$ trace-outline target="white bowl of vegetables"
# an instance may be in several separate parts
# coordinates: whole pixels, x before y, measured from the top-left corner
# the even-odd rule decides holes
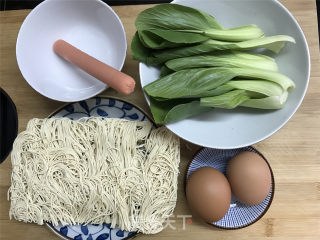
[[[133,57],[140,61],[140,79],[154,119],[159,124],[164,124],[172,131],[183,139],[202,146],[224,149],[238,148],[254,144],[270,136],[282,127],[293,115],[300,105],[306,92],[310,74],[310,57],[307,42],[299,25],[290,12],[280,2],[272,0],[245,1],[229,0],[177,0],[170,4],[162,4],[146,10],[139,14],[136,20],[137,31],[131,45]]]

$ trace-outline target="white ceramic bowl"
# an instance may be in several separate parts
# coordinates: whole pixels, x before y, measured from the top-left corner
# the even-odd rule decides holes
[[[175,0],[174,3],[180,4],[200,9],[212,15],[225,27],[233,27],[252,23],[257,25],[264,31],[267,36],[274,35],[289,35],[295,38],[297,44],[287,44],[278,55],[274,55],[280,72],[290,77],[295,82],[296,87],[290,95],[284,108],[276,111],[244,108],[238,108],[233,110],[215,109],[208,113],[204,114],[167,125],[170,130],[182,138],[195,144],[208,147],[224,149],[238,148],[254,144],[270,136],[282,127],[293,115],[300,105],[306,92],[310,74],[310,58],[308,46],[304,35],[299,25],[293,16],[282,4],[275,0],[179,0]],[[150,67],[140,62],[140,76],[142,87],[159,78],[159,70],[154,67]]]
[[[56,40],[62,39],[70,43],[85,52],[101,61],[106,63],[121,71],[125,59],[127,46],[125,30],[117,14],[106,4],[99,0],[46,0],[33,9],[24,21],[20,29],[17,40],[16,49],[16,55],[18,64],[22,74],[26,80],[36,91],[49,98],[56,100],[67,102],[78,101],[89,98],[102,92],[108,86],[66,61],[54,53],[53,49],[53,45]]]

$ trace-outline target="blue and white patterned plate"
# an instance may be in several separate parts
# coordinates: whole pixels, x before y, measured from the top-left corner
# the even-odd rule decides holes
[[[149,121],[150,120],[143,111],[129,103],[119,99],[111,98],[96,97],[86,100],[69,104],[58,110],[49,116],[52,117],[66,117],[75,120],[84,117],[94,117],[117,118],[123,118],[128,120]],[[117,228],[111,228],[109,223],[100,225],[96,224],[82,225],[62,225],[54,226],[50,223],[46,223],[48,227],[61,237],[64,239],[81,240],[122,240],[134,237],[138,233],[123,231]]]
[[[273,175],[272,170],[269,164],[262,154],[252,147],[246,147],[244,148],[223,150],[223,149],[202,148],[199,152],[190,163],[186,173],[186,183],[191,173],[192,173],[199,168],[204,167],[211,167],[215,168],[221,172],[226,176],[226,170],[228,162],[232,157],[241,152],[246,151],[251,151],[259,154],[267,163],[269,167],[271,174],[272,178],[272,182],[269,193],[263,202],[257,205],[251,206],[246,205],[239,202],[233,194],[232,197],[230,207],[228,211],[224,217],[220,220],[211,224],[217,227],[225,229],[235,229],[242,228],[248,226],[252,224],[261,218],[267,211],[271,204],[274,194],[274,179]]]

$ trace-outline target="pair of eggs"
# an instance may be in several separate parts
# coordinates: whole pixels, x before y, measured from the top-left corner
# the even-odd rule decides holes
[[[224,217],[230,206],[232,192],[238,200],[244,204],[249,205],[255,205],[261,203],[267,196],[270,190],[272,179],[269,167],[265,160],[259,155],[253,152],[241,152],[233,157],[229,162],[227,168],[226,177],[219,171],[211,167],[201,167],[191,174],[186,185],[186,195],[188,203],[192,211],[206,221],[210,223],[218,221]]]

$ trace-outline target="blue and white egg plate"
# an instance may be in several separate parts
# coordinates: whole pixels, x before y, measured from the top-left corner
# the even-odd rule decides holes
[[[237,229],[242,228],[248,226],[252,224],[261,218],[267,211],[271,204],[274,194],[274,190],[275,186],[274,182],[274,178],[271,167],[267,161],[262,154],[252,147],[243,147],[245,148],[231,149],[224,150],[222,149],[204,148],[198,152],[190,163],[187,169],[186,176],[186,182],[192,173],[199,168],[204,167],[213,167],[221,172],[226,176],[226,170],[228,162],[232,157],[241,152],[245,151],[249,151],[254,152],[260,155],[267,163],[269,167],[271,173],[272,179],[270,190],[267,196],[264,201],[257,205],[251,206],[246,205],[239,202],[237,198],[233,194],[232,197],[230,207],[228,211],[224,217],[220,220],[209,224],[220,228],[227,229]]]
[[[86,100],[68,104],[49,116],[59,118],[64,117],[75,120],[85,117],[121,118],[123,119],[141,121],[151,121],[144,112],[137,107],[125,101],[113,98],[96,97]],[[50,223],[46,223],[48,227],[54,231],[58,235],[64,239],[81,240],[122,240],[132,238],[138,234],[134,232],[123,231],[118,228],[111,228],[111,224],[106,223],[102,224],[74,225],[61,225],[55,226]]]

